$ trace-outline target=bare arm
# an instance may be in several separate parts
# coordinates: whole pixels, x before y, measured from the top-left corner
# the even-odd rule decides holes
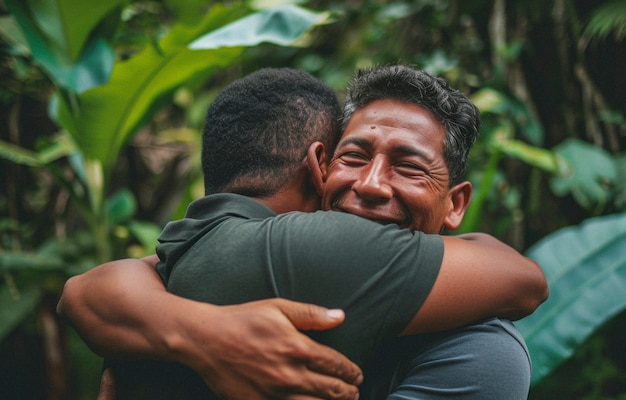
[[[116,261],[99,266],[84,274],[71,278],[66,284],[58,308],[59,313],[68,319],[91,348],[101,356],[124,358],[145,358],[181,362],[191,367],[199,373],[211,389],[225,398],[267,399],[311,398],[353,399],[358,391],[356,385],[362,381],[361,370],[341,354],[312,340],[297,330],[329,329],[343,322],[343,313],[315,306],[278,299],[265,300],[241,305],[220,307],[189,300],[167,293],[153,266],[156,262],[156,256],[140,260],[132,259]]]
[[[430,294],[412,321],[402,333],[403,335],[436,331],[458,327],[482,319],[495,316],[516,320],[532,313],[548,296],[548,286],[543,272],[534,261],[520,254],[512,248],[487,234],[473,233],[452,237],[444,236],[444,255],[440,272]]]

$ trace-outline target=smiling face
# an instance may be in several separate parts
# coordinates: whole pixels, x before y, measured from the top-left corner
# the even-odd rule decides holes
[[[465,182],[450,188],[447,167],[443,157],[445,132],[444,126],[425,108],[412,104],[386,99],[374,101],[355,112],[348,124],[328,168],[322,201],[322,209],[346,212],[383,223],[395,223],[401,227],[432,233],[439,233],[444,226],[450,229],[458,228],[471,194],[471,184]]]

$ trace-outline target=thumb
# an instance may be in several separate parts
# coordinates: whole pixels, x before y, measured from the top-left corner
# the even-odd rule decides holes
[[[298,330],[325,330],[333,328],[341,324],[345,320],[345,315],[343,311],[339,309],[330,309],[312,304],[302,303],[282,299],[277,305],[282,312]]]
[[[111,368],[107,368],[102,374],[100,386],[98,395],[96,400],[116,400],[116,392],[115,381],[113,372]]]

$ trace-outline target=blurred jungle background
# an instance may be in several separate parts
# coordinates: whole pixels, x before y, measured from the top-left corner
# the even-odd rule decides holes
[[[531,350],[534,372],[530,399],[626,399],[626,178],[626,0],[430,0],[264,1],[0,0],[0,399],[94,399],[98,383],[101,362],[54,312],[65,279],[111,259],[152,254],[159,230],[167,220],[181,218],[189,201],[203,194],[199,162],[200,134],[205,109],[222,86],[259,68],[269,66],[302,68],[321,78],[340,94],[357,67],[392,63],[412,64],[445,78],[472,97],[482,112],[483,128],[472,155],[469,179],[474,183],[475,194],[462,231],[485,230],[537,259],[547,272],[552,296],[535,314],[517,323]]]

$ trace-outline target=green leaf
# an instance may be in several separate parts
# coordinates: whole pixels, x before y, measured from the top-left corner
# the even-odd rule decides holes
[[[203,33],[220,26],[238,13],[240,10],[227,10],[222,7],[214,6],[199,26],[192,28],[180,25],[176,26],[159,43],[159,49],[150,46],[128,61],[117,63],[108,83],[85,92],[79,96],[76,108],[58,96],[59,104],[57,115],[58,122],[71,133],[86,159],[99,160],[106,177],[121,148],[144,122],[149,120],[160,108],[164,104],[170,102],[170,97],[177,88],[191,81],[205,79],[213,73],[216,68],[226,66],[241,53],[242,49],[224,49],[212,51],[193,51],[186,49],[186,45]]]
[[[147,254],[153,254],[155,248],[158,243],[158,238],[160,234],[162,229],[157,225],[153,223],[144,222],[138,221],[131,221],[128,227],[132,235],[137,238],[145,249],[149,249],[150,253]]]
[[[27,40],[14,17],[10,15],[0,17],[0,34],[4,40],[12,46],[17,52],[19,54],[26,57],[31,55],[30,50]]]
[[[472,101],[481,112],[490,112],[498,114],[504,112],[506,109],[506,103],[508,99],[500,92],[491,88],[487,87],[477,91],[470,97]]]
[[[221,47],[252,46],[265,42],[286,46],[295,45],[298,39],[312,27],[329,21],[330,14],[326,12],[322,13],[311,12],[303,8],[292,5],[284,5],[278,7],[262,11],[246,17],[203,36],[190,44],[190,49],[216,49]]]
[[[62,157],[68,156],[72,154],[76,151],[76,147],[70,136],[65,132],[63,132],[45,145],[41,146],[41,150],[38,151],[38,159],[44,164],[50,163]]]
[[[26,252],[2,252],[0,255],[0,271],[10,271],[27,270],[25,269],[42,271],[51,270],[63,270],[64,264],[61,258],[47,254],[41,254]]]
[[[100,160],[106,177],[120,150],[133,134],[157,112],[162,105],[169,103],[174,92],[183,85],[206,80],[217,69],[227,66],[242,53],[243,48],[223,47],[213,50],[191,50],[186,47],[204,33],[219,28],[241,14],[242,9],[228,9],[214,5],[210,12],[198,26],[192,28],[184,25],[177,25],[159,42],[158,48],[148,47],[130,60],[116,64],[109,83],[92,89],[78,96],[78,111],[60,97],[58,120],[72,135],[87,159]],[[249,36],[267,37],[267,32],[274,32],[273,41],[278,44],[293,42],[303,27],[297,31],[291,30],[279,34],[283,28],[274,31],[266,25],[260,25],[257,31],[247,28],[238,43],[225,36],[225,42],[215,42],[216,47],[227,45],[249,45]],[[295,7],[285,7],[276,14],[286,18],[291,15],[299,22],[298,16],[311,14]],[[227,26],[239,26],[237,22]]]
[[[549,150],[537,147],[531,146],[521,141],[504,138],[498,136],[494,136],[493,145],[503,153],[510,157],[519,159],[530,165],[534,166],[551,173],[557,173],[559,170],[559,156]],[[562,164],[564,161],[560,160]]]
[[[4,158],[17,164],[34,167],[41,167],[57,159],[70,154],[74,151],[74,146],[67,136],[61,135],[54,141],[50,143],[38,152],[31,151],[15,145],[11,143],[5,142],[0,140],[0,158]]]
[[[21,27],[28,41],[33,58],[47,71],[56,83],[74,92],[80,92],[107,81],[113,64],[114,56],[107,42],[111,33],[97,29],[99,24],[121,4],[124,0],[117,0],[102,2],[87,2],[79,0],[7,0],[5,3]]]
[[[37,288],[33,288],[29,290],[16,293],[12,293],[6,286],[0,287],[0,341],[3,341],[19,324],[25,318],[34,311],[41,297],[41,290]]]
[[[422,56],[420,60],[423,65],[423,69],[427,72],[433,75],[439,76],[443,76],[447,73],[454,70],[459,68],[459,63],[458,59],[450,56],[440,49],[436,49],[432,54],[423,57]]]
[[[503,116],[506,120],[510,120],[514,121],[517,128],[526,139],[536,146],[540,146],[543,141],[543,131],[541,127],[532,116],[525,104],[514,98],[498,90],[487,87],[478,91],[471,96],[471,100],[479,109],[483,113],[491,113]]]
[[[187,0],[183,1],[177,0],[165,0],[165,3],[169,9],[173,11],[179,21],[189,24],[194,24],[199,22],[204,14],[207,6],[207,0]]]
[[[34,152],[4,141],[0,141],[0,158],[3,158],[17,164],[28,166],[35,167],[41,166],[42,164],[36,152]]]
[[[617,39],[620,40],[626,37],[626,1],[616,1],[608,2],[600,6],[594,11],[585,32],[585,34],[598,37],[602,39],[608,36],[611,32],[615,32]]]
[[[595,330],[626,307],[626,214],[618,214],[589,219],[579,226],[563,228],[544,238],[528,251],[527,255],[537,261],[545,272],[550,289],[550,298],[532,314],[516,324],[526,341],[529,348],[533,365],[533,383],[537,382],[549,373],[559,364],[572,355],[578,346]]]
[[[615,186],[614,191],[614,204],[617,209],[621,211],[626,211],[626,179],[618,179]],[[618,176],[626,176],[626,154],[615,157],[615,162],[616,168],[618,172]]]
[[[107,204],[107,211],[112,225],[115,225],[131,218],[136,213],[137,207],[136,199],[130,190],[126,189],[118,192],[109,198]]]
[[[71,63],[76,62],[91,34],[98,24],[110,13],[122,4],[126,0],[114,0],[99,2],[89,2],[77,0],[7,0],[6,5],[13,10],[19,6],[22,15],[27,14],[30,20],[28,26],[34,29],[41,36],[41,40],[46,42],[48,46],[53,48],[54,53]]]
[[[562,159],[566,161],[569,168],[552,177],[550,184],[555,194],[562,196],[570,193],[582,207],[589,209],[606,204],[611,193],[611,188],[617,178],[616,166],[609,154],[602,149],[576,139],[568,139],[553,149]]]

